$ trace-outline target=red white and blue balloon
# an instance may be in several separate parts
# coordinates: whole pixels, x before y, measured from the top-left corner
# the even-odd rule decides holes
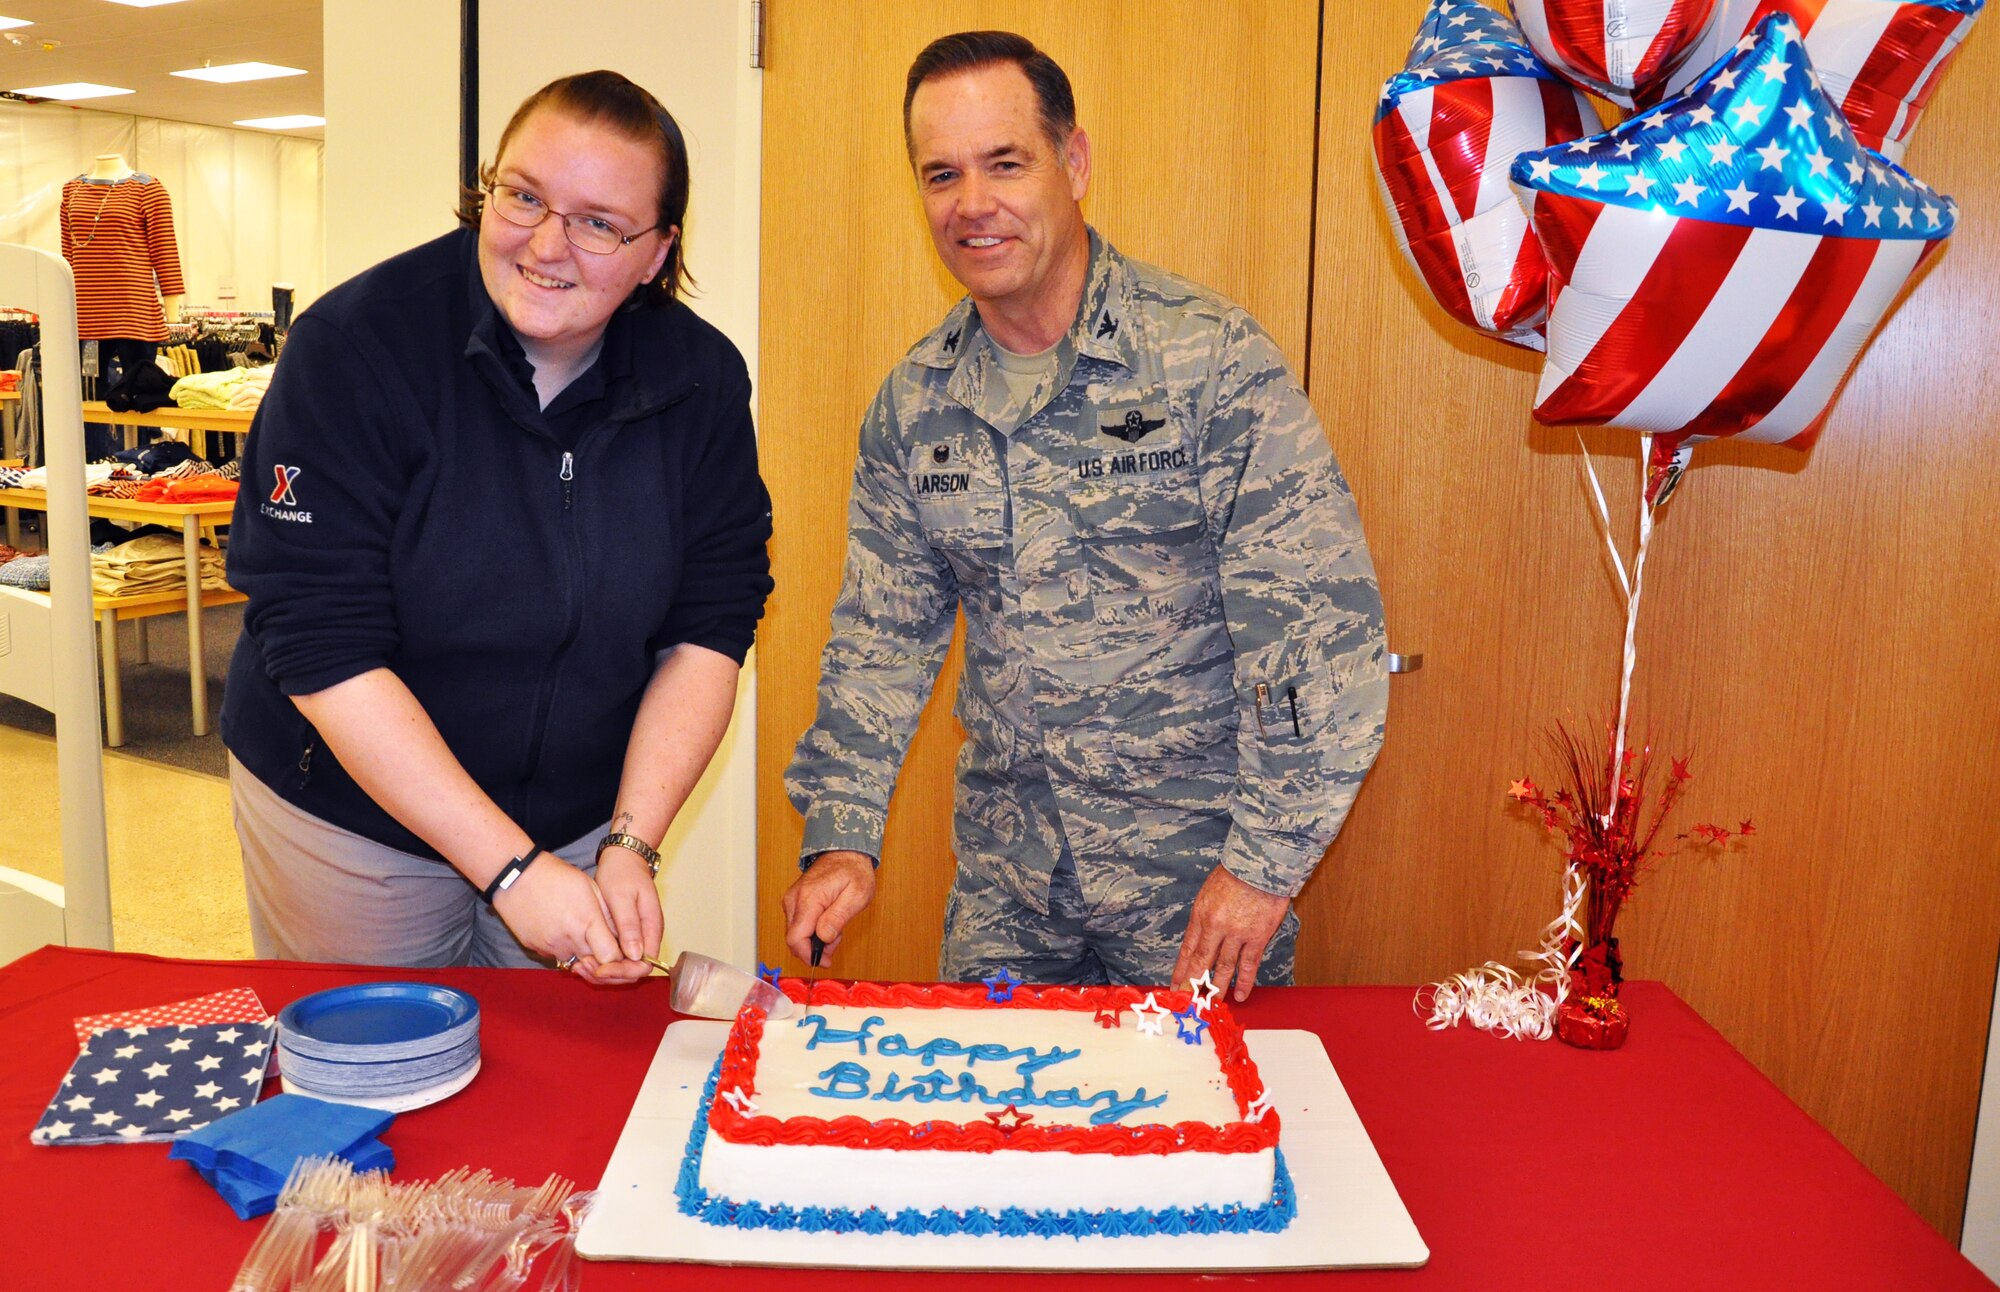
[[[1629,109],[1640,94],[1662,82],[1691,57],[1714,18],[1718,0],[1509,0],[1510,8],[1535,53],[1566,78]]]
[[[1555,294],[1535,415],[1549,424],[1607,424],[1667,437],[1666,445],[1730,436],[1807,448],[1843,378],[1911,275],[1954,229],[1957,206],[1885,159],[1861,147],[1810,65],[1800,31],[1788,18],[1774,17],[1760,25],[1752,40],[1686,93],[1589,140],[1521,157],[1512,173],[1516,184],[1539,201],[1536,230],[1549,257]]]
[[[1840,105],[1861,144],[1900,162],[1925,106],[1987,0],[1720,0],[1717,18],[1696,54],[1662,87],[1661,97],[1681,91],[1769,15],[1791,16],[1804,34],[1807,50],[1829,96]]]
[[[1530,227],[1532,204],[1519,202],[1509,184],[1509,169],[1521,153],[1576,139],[1602,128],[1587,99],[1559,79],[1534,56],[1505,16],[1471,0],[1432,0],[1402,70],[1385,83],[1373,130],[1377,173],[1384,203],[1399,244],[1435,298],[1459,323],[1538,350],[1548,304],[1546,262]]]

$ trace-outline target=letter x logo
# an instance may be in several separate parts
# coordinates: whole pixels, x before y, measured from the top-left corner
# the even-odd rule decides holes
[[[303,472],[303,468],[274,465],[275,486],[270,496],[270,503],[296,507],[297,503],[292,486]]]

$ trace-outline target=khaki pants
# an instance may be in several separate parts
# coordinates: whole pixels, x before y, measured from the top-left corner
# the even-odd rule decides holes
[[[296,808],[229,757],[233,815],[242,855],[254,946],[259,958],[416,967],[454,966],[545,967],[549,964],[523,947],[471,884],[450,865],[381,845]],[[549,852],[588,874],[595,874],[594,848],[602,829]]]

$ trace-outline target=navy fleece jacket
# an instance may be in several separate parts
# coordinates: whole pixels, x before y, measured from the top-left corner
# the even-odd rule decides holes
[[[461,230],[386,261],[329,292],[296,321],[248,439],[229,547],[229,582],[250,596],[221,711],[224,743],[254,776],[302,810],[381,843],[425,856],[438,855],[368,798],[289,698],[316,692],[375,668],[388,667],[411,689],[470,776],[539,844],[559,847],[609,820],[632,722],[660,651],[687,642],[743,659],[769,591],[769,499],[758,473],[746,367],[732,343],[682,305],[624,310],[613,318],[597,365],[553,404],[570,435],[557,435],[505,358],[504,325],[478,277],[474,234]]]

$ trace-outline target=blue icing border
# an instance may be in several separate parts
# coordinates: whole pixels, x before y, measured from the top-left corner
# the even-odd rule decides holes
[[[943,1207],[927,1212],[908,1207],[891,1217],[873,1206],[860,1212],[845,1208],[765,1206],[752,1200],[737,1201],[712,1195],[699,1185],[699,1172],[721,1065],[719,1056],[706,1081],[675,1185],[678,1211],[705,1223],[746,1229],[801,1230],[806,1232],[999,1235],[1009,1237],[1109,1237],[1230,1233],[1276,1233],[1286,1228],[1297,1215],[1295,1189],[1281,1150],[1276,1150],[1272,1201],[1257,1208],[1134,1209],[1101,1211],[1005,1208],[997,1215],[981,1207],[961,1212]]]

